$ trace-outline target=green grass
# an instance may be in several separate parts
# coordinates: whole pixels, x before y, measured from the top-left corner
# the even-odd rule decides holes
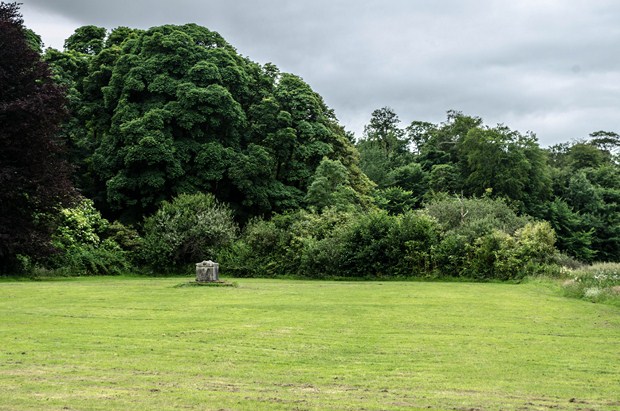
[[[611,410],[620,408],[620,308],[565,298],[556,290],[539,283],[517,285],[493,284],[394,282],[322,282],[239,279],[237,287],[175,287],[187,280],[182,278],[89,278],[60,281],[32,282],[0,282],[0,410],[88,410],[239,409],[244,410],[301,409],[340,410],[435,409]]]

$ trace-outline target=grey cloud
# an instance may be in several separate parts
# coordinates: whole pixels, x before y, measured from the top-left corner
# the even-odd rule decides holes
[[[620,131],[616,112],[620,102],[620,59],[614,51],[620,39],[620,3],[610,0],[522,0],[515,2],[500,0],[415,0],[367,1],[339,0],[288,1],[284,0],[134,1],[23,0],[28,8],[65,17],[80,24],[93,24],[111,28],[121,25],[145,28],[166,23],[176,24],[194,22],[219,32],[243,54],[260,63],[273,62],[283,70],[300,75],[323,96],[345,126],[359,135],[373,110],[386,105],[393,107],[405,123],[415,120],[442,121],[448,108],[480,116],[490,124],[501,122],[521,131],[531,130],[537,133],[542,143],[547,144],[585,136],[592,131],[600,129]]]

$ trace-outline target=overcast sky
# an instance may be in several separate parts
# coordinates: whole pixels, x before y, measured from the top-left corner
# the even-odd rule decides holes
[[[406,126],[414,119],[440,123],[449,108],[482,117],[488,125],[503,123],[522,132],[533,131],[543,146],[585,137],[597,130],[620,132],[620,0],[370,0],[98,0],[20,0],[26,25],[42,36],[46,46],[62,49],[63,42],[77,27],[92,24],[110,29],[119,26],[146,28],[163,24],[197,23],[218,32],[242,54],[259,63],[272,62],[282,70],[299,75],[323,97],[345,127],[360,136],[374,109],[390,105]]]

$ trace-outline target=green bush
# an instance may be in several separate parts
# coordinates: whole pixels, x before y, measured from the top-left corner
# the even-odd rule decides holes
[[[372,211],[357,216],[346,224],[339,225],[330,235],[319,241],[312,243],[305,256],[304,263],[306,267],[311,266],[331,276],[363,278],[379,278],[423,276],[431,271],[431,249],[438,240],[437,224],[432,218],[411,211],[403,215],[391,216],[384,211]]]
[[[518,229],[526,225],[531,219],[527,217],[518,216],[506,202],[500,199],[492,199],[487,197],[470,199],[458,197],[445,197],[434,200],[424,208],[424,212],[437,220],[444,232],[454,231],[466,236],[471,240],[498,230],[505,232],[512,235]]]
[[[467,258],[465,261],[464,271],[466,277],[481,280],[509,280],[523,278],[519,268],[520,262],[516,255],[517,243],[515,239],[507,233],[497,230],[478,238],[468,248]]]
[[[306,238],[298,272],[300,276],[318,279],[337,278],[345,277],[345,275],[340,269],[340,265],[344,252],[344,246],[340,239],[342,237],[335,232],[343,229],[339,227],[333,231],[331,236],[319,240],[313,237]]]
[[[346,211],[336,208],[326,208],[321,212],[298,211],[290,214],[275,215],[271,220],[254,220],[247,225],[240,239],[224,255],[225,264],[237,275],[268,277],[288,275],[315,278],[361,278],[366,279],[428,277],[458,277],[481,280],[519,280],[528,275],[544,272],[553,261],[555,234],[547,222],[530,222],[527,218],[519,217],[503,202],[496,200],[445,200],[445,209],[433,204],[423,211],[409,211],[403,214],[391,215],[386,210],[358,211]]]
[[[463,235],[454,232],[444,233],[439,242],[432,250],[433,272],[434,277],[446,278],[465,277],[464,267],[467,260],[467,253],[469,245],[468,239]]]
[[[540,222],[529,223],[515,233],[518,245],[517,255],[521,260],[539,264],[547,264],[552,262],[554,256],[557,252],[555,247],[556,237],[555,233],[550,224],[544,220]]]
[[[286,256],[291,237],[290,233],[284,227],[284,221],[288,220],[288,216],[277,216],[270,220],[256,219],[249,222],[245,228],[240,240],[235,243],[233,249],[238,253],[234,259],[224,257],[221,264],[240,276],[259,277],[273,277],[286,274],[289,268]]]
[[[132,268],[130,252],[122,248],[112,235],[114,230],[118,232],[131,232],[132,230],[117,223],[112,225],[95,209],[92,200],[84,199],[72,208],[62,209],[59,213],[56,230],[52,237],[52,244],[59,252],[50,258],[45,264],[58,275],[117,275],[129,272]]]
[[[256,259],[256,254],[246,243],[241,240],[237,240],[227,247],[221,248],[217,254],[217,260],[220,265],[220,273],[233,277],[260,277],[259,270],[257,270],[255,265]]]
[[[439,236],[440,232],[438,223],[435,219],[424,214],[416,212],[408,212],[395,218],[395,222],[388,236],[388,254],[393,268],[393,275],[401,277],[410,277],[414,276],[418,277],[431,275],[432,269],[432,250],[436,247],[439,242]]]
[[[97,247],[89,246],[75,247],[66,251],[62,258],[62,265],[55,270],[56,275],[70,276],[79,275],[118,275],[125,274],[131,271],[133,267],[129,261],[125,252],[111,239],[105,239]]]
[[[144,220],[144,239],[142,257],[145,264],[157,270],[172,270],[176,271],[189,264],[208,259],[213,259],[218,251],[231,243],[236,237],[238,228],[233,218],[233,214],[229,207],[220,203],[210,194],[181,194],[171,202],[164,201],[157,212]]]
[[[240,276],[271,277],[289,275],[318,278],[325,275],[324,271],[315,269],[318,265],[316,261],[323,245],[322,241],[332,236],[335,230],[351,221],[358,213],[350,211],[343,211],[335,207],[325,209],[321,212],[299,210],[293,213],[274,215],[271,220],[255,219],[247,224],[240,238],[233,247],[221,253],[222,266]]]
[[[128,259],[135,265],[139,264],[143,245],[143,239],[135,229],[123,224],[118,221],[115,221],[107,227],[106,236],[117,244],[126,254]]]
[[[339,260],[332,262],[337,266],[341,276],[363,278],[381,278],[391,275],[392,264],[389,241],[389,235],[396,220],[386,212],[382,211],[371,211],[361,215],[354,222],[338,233],[338,240],[340,244],[341,254]]]
[[[436,218],[442,229],[441,239],[432,251],[433,268],[436,275],[442,277],[461,277],[482,280],[520,280],[526,276],[547,272],[549,266],[553,264],[553,258],[557,253],[555,246],[555,234],[548,222],[535,222],[527,216],[518,216],[504,200],[486,198],[468,199],[443,197],[424,207],[424,213]]]
[[[464,235],[453,232],[444,237],[438,246],[434,250],[434,261],[437,271],[442,275],[454,276],[455,274],[461,277],[483,280],[520,280],[529,275],[535,275],[547,272],[557,252],[554,246],[555,242],[555,235],[553,230],[547,222],[536,222],[527,224],[511,235],[506,232],[496,229],[471,240]]]

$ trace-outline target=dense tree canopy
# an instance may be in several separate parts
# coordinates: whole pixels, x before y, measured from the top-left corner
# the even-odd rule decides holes
[[[384,108],[373,113],[364,138],[358,144],[362,160],[362,169],[382,188],[397,186],[412,192],[417,199],[417,206],[431,192],[459,193],[468,196],[480,196],[489,194],[495,197],[505,197],[516,203],[521,211],[535,212],[536,206],[547,199],[550,194],[550,173],[546,157],[533,135],[523,135],[504,126],[490,127],[484,126],[480,118],[467,116],[455,111],[449,111],[447,121],[438,125],[414,120],[406,129],[400,129],[398,117],[390,108]]]
[[[68,83],[76,98],[73,108],[78,122],[66,130],[73,145],[86,159],[81,165],[84,177],[78,182],[108,215],[119,216],[128,221],[140,221],[143,216],[153,212],[159,203],[181,193],[212,192],[218,199],[230,203],[241,217],[300,207],[317,166],[325,156],[339,161],[346,167],[351,186],[362,194],[371,186],[357,166],[356,152],[321,97],[297,76],[281,73],[271,64],[261,66],[241,56],[218,34],[200,26],[191,24],[182,26],[161,26],[142,32],[119,27],[106,38],[100,29],[92,26],[81,27],[67,40],[65,53],[49,50],[47,55],[60,77]]]
[[[554,166],[552,185],[555,197],[554,202],[548,205],[546,218],[551,222],[557,233],[560,247],[572,255],[584,261],[620,261],[620,166],[613,152],[617,149],[614,136],[604,143],[600,139],[603,135],[612,136],[616,133],[604,132],[592,133],[591,139],[552,147],[549,150]]]
[[[10,269],[19,253],[33,257],[40,256],[50,250],[49,241],[51,230],[46,217],[59,205],[67,204],[73,192],[70,182],[68,165],[61,160],[62,144],[56,137],[56,133],[66,113],[66,101],[63,89],[53,82],[47,65],[43,63],[32,42],[32,38],[25,29],[16,3],[0,3],[0,252],[0,270]]]
[[[524,136],[503,126],[490,129],[475,128],[470,130],[458,148],[460,153],[465,193],[472,195],[483,195],[488,189],[495,196],[508,198],[518,203],[520,210],[535,214],[536,206],[548,199],[551,193],[550,186],[550,172],[544,152],[539,146],[534,136],[528,135]]]
[[[389,187],[394,183],[389,175],[391,171],[400,166],[406,165],[410,159],[410,154],[408,148],[408,141],[404,131],[399,126],[400,120],[394,110],[389,107],[384,107],[373,111],[369,123],[365,127],[363,136],[358,143],[357,147],[361,154],[361,165],[363,172],[381,188]]]
[[[505,199],[517,212],[549,221],[557,236],[557,246],[564,252],[583,261],[605,260],[620,261],[620,211],[618,207],[620,176],[618,157],[620,138],[615,132],[598,131],[591,134],[589,139],[556,145],[547,149],[540,148],[533,133],[522,134],[502,125],[491,127],[485,126],[481,118],[468,116],[456,111],[449,111],[446,121],[438,125],[416,120],[404,129],[399,128],[398,116],[390,108],[383,108],[372,113],[364,138],[358,142],[362,168],[380,188],[375,194],[377,205],[393,213],[419,207],[444,193],[467,197],[484,197]]]

